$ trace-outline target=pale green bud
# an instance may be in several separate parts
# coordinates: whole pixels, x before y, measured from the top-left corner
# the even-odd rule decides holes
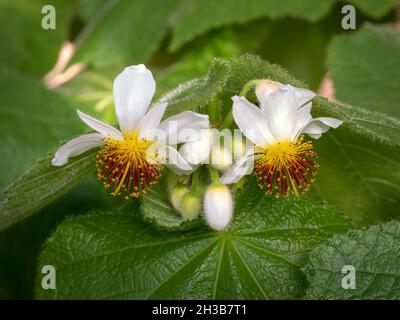
[[[182,216],[188,220],[192,220],[198,217],[201,209],[201,200],[200,196],[196,193],[191,192],[184,195],[180,209],[180,214],[181,212]]]
[[[188,187],[184,185],[180,184],[173,187],[173,188],[170,195],[170,199],[173,206],[177,211],[180,211],[181,207],[182,201],[185,195],[190,191]]]

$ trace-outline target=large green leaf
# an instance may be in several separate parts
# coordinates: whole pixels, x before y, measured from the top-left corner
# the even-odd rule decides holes
[[[52,155],[40,161],[27,172],[7,187],[0,197],[0,230],[4,229],[36,212],[68,191],[85,176],[90,172],[95,173],[95,151],[90,151],[84,155],[71,159],[67,165],[59,167],[54,167],[51,163]]]
[[[83,125],[73,110],[68,101],[58,94],[45,89],[39,81],[13,72],[0,69],[0,110],[1,116],[0,137],[1,151],[0,166],[1,170],[0,187],[12,181],[14,177],[24,171],[50,150],[58,145],[60,141],[77,134],[83,129]]]
[[[400,215],[400,156],[399,147],[392,147],[375,142],[371,142],[367,138],[353,134],[347,128],[340,128],[326,134],[314,143],[319,159],[320,170],[317,179],[310,195],[334,205],[339,210],[347,214],[358,224],[370,224],[389,219]]]
[[[0,232],[0,299],[34,299],[34,278],[36,274],[36,269],[37,257],[44,242],[56,226],[69,215],[84,214],[96,207],[99,210],[109,210],[116,207],[116,199],[109,196],[109,194],[97,180],[93,176],[84,179],[75,187],[50,205],[40,211],[32,217],[12,226],[6,230]]]
[[[311,250],[310,261],[306,268],[307,272],[310,276],[311,285],[307,291],[307,298],[314,299],[400,299],[400,252],[399,248],[400,224],[397,220],[381,225],[373,226],[366,230],[354,230],[345,235],[336,235]],[[342,280],[349,271],[342,273],[342,268],[347,265],[355,268],[355,289],[343,289]]]
[[[196,36],[205,32],[208,30],[234,23],[244,23],[250,20],[263,17],[270,17],[275,18],[287,16],[294,16],[304,18],[308,20],[315,21],[328,13],[335,0],[328,0],[324,1],[314,0],[306,0],[302,1],[292,0],[285,1],[277,0],[254,0],[256,1],[228,0],[215,1],[211,0],[202,0],[198,1],[183,1],[178,14],[173,23],[173,38],[171,48],[176,49],[186,42],[191,40]]]
[[[153,0],[121,1],[115,0],[105,1],[96,1],[98,5],[95,12],[87,23],[85,27],[76,39],[78,50],[75,60],[92,64],[96,67],[123,67],[129,64],[142,63],[148,60],[151,55],[158,47],[165,33],[170,16],[177,4],[177,0],[166,1],[162,0]],[[89,8],[87,11],[92,12]]]
[[[400,68],[400,36],[399,32],[392,28],[386,27],[376,27],[371,25],[367,25],[360,30],[349,35],[342,35],[335,38],[329,48],[328,64],[334,83],[336,91],[336,95],[339,100],[360,106],[373,111],[379,111],[393,116],[400,117],[400,75],[398,71]]]
[[[342,232],[349,228],[349,222],[330,208],[312,203],[305,199],[295,198],[287,200],[270,199],[257,190],[257,184],[253,181],[237,196],[234,220],[228,231],[216,232],[203,228],[188,232],[165,232],[156,230],[133,215],[113,213],[94,215],[70,219],[61,224],[45,245],[38,264],[39,271],[36,284],[37,299],[141,299],[145,298],[186,299],[204,298],[209,299],[237,298],[278,299],[298,298],[303,295],[307,284],[305,275],[299,268],[304,264],[309,248],[333,233]],[[41,286],[41,267],[45,264],[53,265],[57,271],[57,290],[43,290]]]
[[[229,65],[224,59],[214,59],[207,77],[192,80],[185,83],[165,94],[161,99],[169,102],[165,115],[165,117],[187,110],[198,110],[203,107],[218,95],[222,93],[226,82],[229,77]]]
[[[67,35],[70,17],[72,11],[73,1],[67,0],[45,0],[25,1],[3,0],[0,3],[0,33],[2,43],[0,53],[0,65],[6,65],[11,68],[31,74],[42,76],[53,67],[59,50],[63,41],[67,39]],[[45,5],[53,5],[56,11],[56,29],[44,30],[41,25],[42,19],[45,15],[40,12]]]
[[[375,18],[379,18],[386,14],[395,6],[396,2],[396,0],[351,0],[350,2],[358,7],[361,11],[370,16]]]

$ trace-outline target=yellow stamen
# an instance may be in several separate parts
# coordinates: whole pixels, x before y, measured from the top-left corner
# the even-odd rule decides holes
[[[106,138],[103,146],[97,156],[97,160],[98,178],[103,181],[104,187],[113,189],[112,196],[121,195],[123,192],[125,200],[131,197],[138,197],[140,193],[144,193],[156,182],[160,175],[162,167],[158,162],[153,159],[157,160],[158,155],[154,154],[151,162],[148,159],[148,149],[154,142],[139,138],[137,133],[123,133],[124,140],[119,140],[109,137]]]
[[[314,180],[319,167],[315,161],[317,155],[313,150],[312,142],[308,141],[304,141],[304,136],[302,136],[294,142],[286,141],[282,141],[264,148],[256,147],[256,155],[257,155],[254,172],[261,188],[266,188],[266,194],[275,194],[276,197],[282,196],[287,196],[291,193],[297,195],[306,191]]]

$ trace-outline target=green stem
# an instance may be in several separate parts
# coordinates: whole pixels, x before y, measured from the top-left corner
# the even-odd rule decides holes
[[[255,79],[246,83],[239,94],[239,96],[245,97],[250,90],[258,84],[261,80],[259,79]],[[232,124],[234,119],[233,120],[233,116],[232,109],[225,118],[220,128],[223,129],[231,127]]]
[[[215,184],[219,184],[219,175],[216,169],[210,167],[210,171],[211,179],[214,185]]]
[[[199,176],[200,170],[196,170],[192,175],[191,187],[191,191],[193,192],[197,192],[199,181]]]

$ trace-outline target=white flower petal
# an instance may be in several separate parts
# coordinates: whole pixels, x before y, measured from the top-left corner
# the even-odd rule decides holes
[[[209,157],[211,149],[212,143],[212,134],[210,130],[202,130],[200,139],[194,141],[190,141],[186,143],[180,148],[179,152],[182,156],[185,161],[191,165],[198,165],[205,162]]]
[[[295,94],[298,105],[298,107],[302,106],[311,101],[316,95],[313,91],[307,89],[294,87],[290,85],[287,86],[290,86],[292,88]]]
[[[118,119],[121,131],[131,132],[135,129],[139,122],[146,112],[155,93],[156,85],[151,71],[141,64],[125,68],[116,78],[114,81],[114,94],[116,114]]]
[[[251,149],[249,149],[245,156],[242,157],[230,167],[226,173],[220,178],[220,182],[224,184],[229,185],[237,182],[244,176],[249,174],[252,170],[254,162],[254,158],[250,158],[253,156],[254,150],[252,147]]]
[[[89,133],[91,134],[86,134],[72,140],[68,142],[59,148],[55,154],[54,158],[52,160],[52,164],[55,166],[62,166],[67,163],[69,158],[79,155],[89,150],[99,146],[103,144],[104,135],[99,133]]]
[[[261,110],[256,106],[251,103],[244,97],[235,96],[232,97],[233,103],[233,116],[236,123],[240,129],[246,136],[250,141],[256,145],[262,146],[274,143],[274,140],[271,134],[268,126],[268,122],[265,116]]]
[[[180,175],[183,174],[189,174],[193,172],[194,171],[194,167],[193,167],[189,164],[183,158],[176,149],[170,146],[165,146],[164,144],[164,147],[159,149],[157,153],[166,159],[165,165],[171,169],[174,172]]]
[[[179,114],[170,117],[161,122],[158,128],[164,131],[168,139],[169,144],[175,144],[182,143],[199,139],[200,135],[200,131],[209,128],[209,120],[208,115],[201,114],[190,111],[186,111]],[[193,135],[184,135],[185,132],[189,133],[193,133]]]
[[[298,137],[301,132],[301,131],[308,122],[312,120],[311,112],[312,104],[313,103],[309,102],[297,111],[296,124],[291,136],[290,141],[294,141]]]
[[[86,114],[78,110],[77,109],[77,113],[81,120],[87,124],[90,127],[96,131],[104,135],[105,136],[109,136],[114,138],[118,140],[123,140],[123,136],[119,130],[105,123]]]
[[[307,134],[315,138],[315,137],[319,138],[320,137],[322,133],[324,133],[330,129],[328,128],[337,128],[344,122],[341,120],[333,118],[321,117],[320,118],[316,118],[311,120],[307,123],[305,125],[301,131],[300,134]]]
[[[262,103],[263,111],[268,121],[270,130],[274,138],[279,141],[290,139],[296,125],[297,112],[298,106],[296,96],[292,87],[286,85],[282,85],[277,89],[271,92],[268,96],[267,103]]]
[[[156,105],[150,109],[140,122],[139,126],[140,130],[139,138],[144,138],[142,139],[151,138],[151,130],[158,127],[160,123],[168,103],[167,102],[163,102]]]

